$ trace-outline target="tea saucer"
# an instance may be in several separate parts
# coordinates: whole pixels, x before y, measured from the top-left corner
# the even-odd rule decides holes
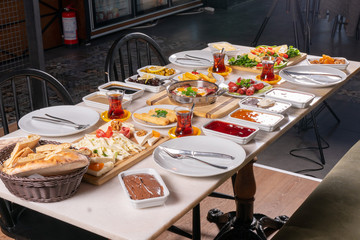
[[[175,135],[175,133],[176,127],[172,127],[174,128],[171,128],[168,132],[169,137],[173,139],[177,138],[179,137]],[[201,134],[201,130],[198,128],[194,126],[192,127],[193,129],[193,133],[190,135],[187,136],[194,136],[199,135]]]
[[[256,76],[256,80],[257,80],[268,83],[271,85],[274,85],[280,81],[281,81],[282,78],[278,75],[276,74],[274,74],[275,78],[274,76],[274,80],[270,81],[266,81],[261,79],[260,75],[258,75]]]
[[[224,77],[228,75],[232,72],[232,68],[227,66],[226,67],[226,71],[221,73],[217,72],[213,72],[212,69],[214,67],[209,67],[208,70],[208,72],[215,73],[220,75]]]
[[[125,121],[130,118],[131,114],[131,112],[127,110],[124,110],[125,115],[124,116],[123,118],[117,119],[115,120]],[[105,111],[101,113],[101,116],[102,120],[106,121],[104,122],[108,122],[114,119],[109,119],[108,116],[108,111]]]

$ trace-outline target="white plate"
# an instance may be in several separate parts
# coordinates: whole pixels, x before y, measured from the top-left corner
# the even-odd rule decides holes
[[[215,83],[219,85],[220,84],[223,82],[224,82],[224,77],[216,73],[212,73],[214,77],[217,81]],[[172,80],[181,81],[179,78],[180,77],[182,77],[183,73],[182,73],[180,74],[179,74],[172,78],[174,79]],[[196,71],[203,74],[208,75],[208,72],[206,71]]]
[[[208,43],[208,45],[212,52],[220,51],[222,49],[218,49],[213,46],[216,44],[228,44],[234,47],[235,48],[237,49],[235,50],[229,50],[231,51],[224,50],[224,53],[230,56],[236,56],[239,51],[240,51],[239,47],[236,46],[227,42],[222,42],[224,41],[220,42]]]
[[[87,106],[98,108],[105,110],[108,110],[109,108],[109,104],[108,99],[106,95],[106,92],[102,91],[98,91],[85,96],[82,99]],[[126,109],[130,104],[131,102],[131,100],[125,98],[125,95],[124,98],[122,101],[122,107]]]
[[[91,127],[97,123],[99,119],[99,113],[89,108],[85,107],[69,105],[62,105],[60,106],[56,106],[44,108],[31,112],[22,117],[19,121],[19,127],[26,132],[43,136],[65,136],[78,133],[83,131]],[[45,113],[58,117],[70,120],[79,124],[89,124],[89,127],[79,130],[73,127],[33,120],[32,121],[32,116],[36,116],[45,117]]]
[[[169,147],[177,149],[181,149],[203,151],[223,153],[232,155],[236,158],[234,160],[209,157],[197,157],[207,161],[216,164],[229,167],[226,169],[219,169],[191,159],[183,159],[181,160],[172,158],[164,152],[158,147],[157,147],[153,153],[153,158],[156,163],[163,168],[168,171],[181,175],[195,177],[204,177],[213,176],[224,173],[236,168],[242,164],[246,156],[245,150],[239,145],[231,140],[210,136],[189,136],[187,137],[177,138],[163,143],[159,146]]]
[[[155,75],[157,78],[162,79],[170,79],[176,75],[180,73],[180,71],[176,69],[174,69],[175,71],[175,73],[171,75],[167,76],[160,75],[152,73],[149,73]],[[140,71],[143,69],[155,66],[158,66],[156,65],[149,65],[144,67],[143,67],[137,70],[138,74],[141,76],[142,76],[147,73]]]
[[[165,126],[155,124],[143,121],[134,117],[134,113],[146,113],[150,111],[151,109],[160,108],[170,109],[172,110],[176,107],[178,107],[175,105],[151,105],[137,110],[132,114],[132,118],[134,122],[140,125],[151,128],[169,128],[174,127],[178,124],[175,122]]]
[[[136,86],[142,88],[143,88],[147,91],[151,92],[155,92],[155,93],[159,92],[164,89],[168,85],[173,81],[169,80],[164,80],[163,84],[159,86],[153,86],[139,83],[131,82],[130,83],[129,78],[125,79],[125,82],[130,85]],[[130,78],[134,78],[138,76],[139,75],[135,75]]]
[[[268,83],[252,79],[255,81],[255,84],[259,83],[263,83],[265,88],[266,86],[267,88],[266,90],[262,89],[261,92],[257,92],[250,96],[260,96],[264,94],[264,93],[272,88],[273,87],[269,84]],[[229,82],[236,82],[236,80],[234,81],[230,80],[224,81],[226,82],[221,83],[219,87],[224,89],[228,89],[228,86]],[[225,95],[226,95],[238,98],[242,98],[249,97],[246,95],[240,95],[232,94],[228,92],[226,92]]]
[[[310,66],[298,66],[286,67],[285,69],[281,70],[279,74],[283,79],[287,80],[287,81],[297,85],[309,87],[326,87],[334,85],[346,79],[347,75],[342,71],[338,69],[325,66],[314,65]],[[305,77],[302,79],[298,79],[287,75],[283,72],[284,70],[293,72],[310,73],[308,72],[327,74],[334,74],[338,75],[342,78],[340,79],[336,78],[333,79],[331,78],[318,75],[302,75]],[[314,82],[308,79],[305,78],[307,77],[313,79],[318,82]]]
[[[192,51],[186,51],[173,54],[169,57],[169,61],[174,64],[181,67],[195,69],[204,68],[208,68],[212,66],[213,66],[213,57],[212,52],[208,51],[196,50]],[[207,59],[208,60],[202,60],[195,58],[187,57],[186,55]],[[185,60],[183,59],[186,58]]]
[[[341,59],[345,60],[345,64],[314,64],[310,63],[310,61],[317,60],[318,60],[323,57],[309,57],[306,59],[308,64],[314,66],[326,66],[339,69],[341,70],[345,70],[349,64],[348,60],[346,58],[338,57],[332,57],[335,59]]]

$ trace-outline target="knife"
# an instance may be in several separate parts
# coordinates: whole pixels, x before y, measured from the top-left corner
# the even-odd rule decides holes
[[[329,74],[321,72],[296,72],[285,70],[282,71],[285,73],[287,73],[295,75],[319,75],[333,77],[339,78],[341,79],[342,77],[338,75],[334,74]]]
[[[291,77],[297,81],[298,80],[307,80],[314,83],[321,85],[324,85],[328,83],[324,82],[321,82],[308,77],[306,76],[308,75],[299,75],[291,74],[290,72],[284,71],[284,72],[287,76]]]
[[[178,154],[190,156],[194,157],[199,156],[204,156],[218,158],[227,158],[232,160],[236,158],[232,156],[227,154],[226,154],[214,152],[196,151],[189,150],[175,149],[170,148],[161,146],[161,148],[164,148],[170,152],[174,154]]]

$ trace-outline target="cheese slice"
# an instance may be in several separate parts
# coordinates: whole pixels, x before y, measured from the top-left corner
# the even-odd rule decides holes
[[[148,139],[152,137],[152,133],[150,132],[149,131],[146,135],[140,136],[137,135],[137,132],[135,132],[134,136],[139,145],[143,146],[147,141]]]
[[[161,137],[154,137],[154,136],[150,138],[149,137],[148,142],[149,146],[153,146],[160,138]]]
[[[92,175],[95,176],[101,176],[106,173],[110,171],[110,170],[114,168],[114,163],[110,161],[109,162],[105,162],[103,168],[98,171],[96,171],[89,169],[88,168],[87,173]]]
[[[214,43],[216,44],[211,45],[215,48],[219,50],[222,50],[223,47],[225,51],[233,51],[237,50],[236,47],[235,47],[232,45],[228,43]]]

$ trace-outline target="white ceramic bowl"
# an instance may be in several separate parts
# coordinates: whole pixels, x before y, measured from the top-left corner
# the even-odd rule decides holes
[[[98,87],[99,91],[101,91],[105,92],[111,90],[120,89],[118,90],[123,90],[125,91],[124,98],[132,100],[141,97],[144,93],[144,87],[138,86],[134,86],[126,83],[122,83],[117,81],[112,81],[101,85]]]
[[[275,102],[273,106],[267,108],[263,108],[258,106],[254,104],[249,104],[248,102],[253,100],[261,101],[262,99],[266,99],[268,98],[260,97],[249,96],[239,101],[239,106],[243,108],[246,108],[256,110],[260,110],[272,113],[284,114],[288,109],[292,106],[291,103],[281,101],[272,99]]]
[[[237,143],[242,144],[246,144],[254,138],[259,130],[259,128],[255,127],[248,127],[242,124],[235,123],[228,121],[220,119],[220,120],[215,119],[210,121],[209,122],[202,126],[202,130],[205,135],[210,135],[219,137],[231,140]],[[213,130],[206,128],[212,123],[217,121],[222,122],[226,124],[230,124],[234,126],[241,127],[245,129],[249,129],[254,130],[250,135],[245,137],[237,136]]]
[[[121,172],[118,176],[120,182],[122,186],[124,192],[130,203],[136,208],[144,208],[157,206],[162,205],[164,204],[170,193],[164,182],[161,177],[157,172],[155,169],[149,168],[144,169],[130,170],[129,170]],[[153,176],[154,176],[157,181],[163,188],[164,195],[163,196],[145,199],[139,200],[132,200],[125,186],[125,184],[123,180],[123,177],[130,175],[137,174],[143,174],[149,174]]]
[[[340,57],[332,57],[335,59],[341,59],[345,60],[345,64],[314,64],[310,63],[310,61],[317,60],[318,60],[322,57],[308,57],[306,60],[309,65],[316,66],[326,66],[336,68],[341,70],[345,70],[349,64],[348,60],[346,58]]]
[[[82,99],[87,106],[93,107],[105,110],[108,110],[109,106],[108,97],[107,99],[106,92],[98,91],[85,96]],[[131,99],[128,99],[125,95],[124,98],[122,102],[122,107],[126,109],[130,104],[131,103]]]
[[[158,75],[159,74],[149,73],[154,75],[159,79],[170,79],[176,75],[180,73],[180,71],[176,69],[172,68],[175,70],[175,73],[171,75],[168,76]],[[145,72],[140,71],[146,68],[153,67],[156,65],[149,65],[144,67],[143,67],[137,70],[137,71],[140,76],[144,76],[143,75],[147,73]]]
[[[129,78],[125,79],[125,83],[126,83],[133,86],[145,88],[143,89],[146,91],[157,93],[165,89],[165,87],[169,85],[172,81],[170,80],[165,80],[158,86],[153,86],[139,83],[133,82],[130,81]],[[129,77],[132,78],[137,78],[138,75],[133,75],[135,76]]]
[[[236,122],[241,124],[245,124],[248,126],[257,127],[261,130],[267,131],[269,132],[273,131],[278,127],[279,127],[281,123],[284,118],[284,116],[279,114],[271,113],[259,110],[255,110],[243,108],[240,108],[235,110],[228,115],[228,117],[232,122]],[[232,114],[240,109],[249,110],[260,114],[266,118],[267,118],[265,122],[265,123],[254,122],[234,117],[231,116]]]
[[[265,93],[265,97],[273,99],[287,102],[291,103],[293,107],[298,108],[306,108],[311,102],[315,97],[315,95],[310,93],[298,91],[290,89],[278,88],[273,88],[266,92]]]

